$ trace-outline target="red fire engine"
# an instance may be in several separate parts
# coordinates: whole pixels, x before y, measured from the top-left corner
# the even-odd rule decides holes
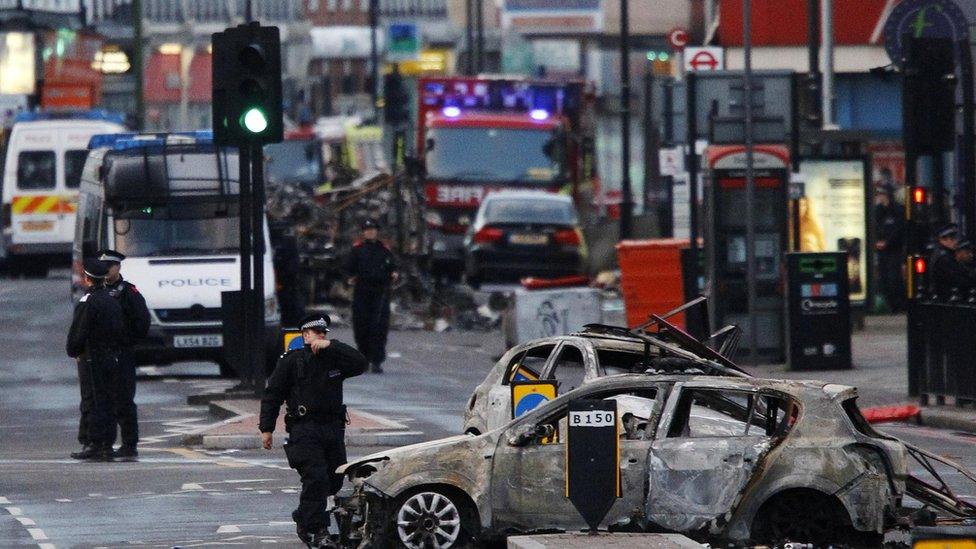
[[[580,206],[595,192],[591,187],[594,173],[592,99],[582,81],[548,81],[487,77],[420,78],[418,93],[417,150],[425,165],[424,190],[427,202],[427,222],[432,238],[432,259],[436,270],[459,273],[463,260],[463,237],[482,199],[487,193],[504,189],[533,189],[572,193]]]

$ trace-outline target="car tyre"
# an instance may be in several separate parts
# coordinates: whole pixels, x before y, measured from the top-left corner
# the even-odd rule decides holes
[[[473,542],[472,537],[476,530],[477,516],[471,505],[461,492],[456,490],[447,490],[441,487],[423,487],[409,492],[397,498],[391,513],[390,537],[398,548],[413,549],[423,549],[427,547],[438,547],[442,549],[454,549],[471,547]]]
[[[854,530],[846,511],[842,504],[837,499],[812,489],[796,489],[779,493],[767,500],[759,510],[753,524],[751,542],[776,546],[786,542],[813,543],[817,545],[840,544],[855,547],[878,547],[870,543],[877,540],[875,535]]]

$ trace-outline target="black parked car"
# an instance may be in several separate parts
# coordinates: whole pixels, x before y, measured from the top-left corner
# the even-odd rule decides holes
[[[476,286],[485,281],[515,281],[525,276],[554,277],[576,275],[584,272],[586,250],[576,211],[570,197],[551,193],[530,191],[502,191],[486,196],[465,238],[465,272],[469,283]]]

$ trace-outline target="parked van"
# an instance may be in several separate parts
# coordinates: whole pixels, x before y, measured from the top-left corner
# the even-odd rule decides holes
[[[221,292],[240,290],[238,157],[236,149],[216,149],[211,131],[162,134],[117,134],[92,137],[91,151],[83,170],[73,250],[73,290],[81,292],[82,261],[102,248],[112,248],[126,255],[122,273],[144,295],[152,318],[148,338],[135,347],[136,363],[161,365],[178,361],[207,360],[219,363],[224,374],[233,374],[224,360]],[[266,360],[271,365],[277,357],[280,319],[271,254],[263,254]],[[268,227],[264,222],[265,239],[268,243]]]
[[[124,131],[123,118],[99,110],[70,113],[21,113],[16,117],[8,140],[3,172],[2,245],[6,252],[8,269],[12,272],[45,277],[52,261],[67,260],[70,253],[76,215],[78,191],[82,170],[88,153],[87,146],[92,135]]]

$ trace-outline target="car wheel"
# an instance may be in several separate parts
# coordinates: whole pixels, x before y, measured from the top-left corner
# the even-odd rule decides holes
[[[466,502],[456,493],[430,488],[413,492],[399,498],[393,514],[393,532],[399,547],[410,549],[425,549],[429,547],[444,549],[453,549],[467,546],[472,532],[470,513]]]
[[[850,543],[857,534],[851,526],[845,510],[840,502],[833,498],[815,490],[805,489],[785,491],[776,495],[763,504],[754,521],[752,541],[756,543],[775,545],[789,541],[801,543],[814,543],[818,545],[832,543]]]

